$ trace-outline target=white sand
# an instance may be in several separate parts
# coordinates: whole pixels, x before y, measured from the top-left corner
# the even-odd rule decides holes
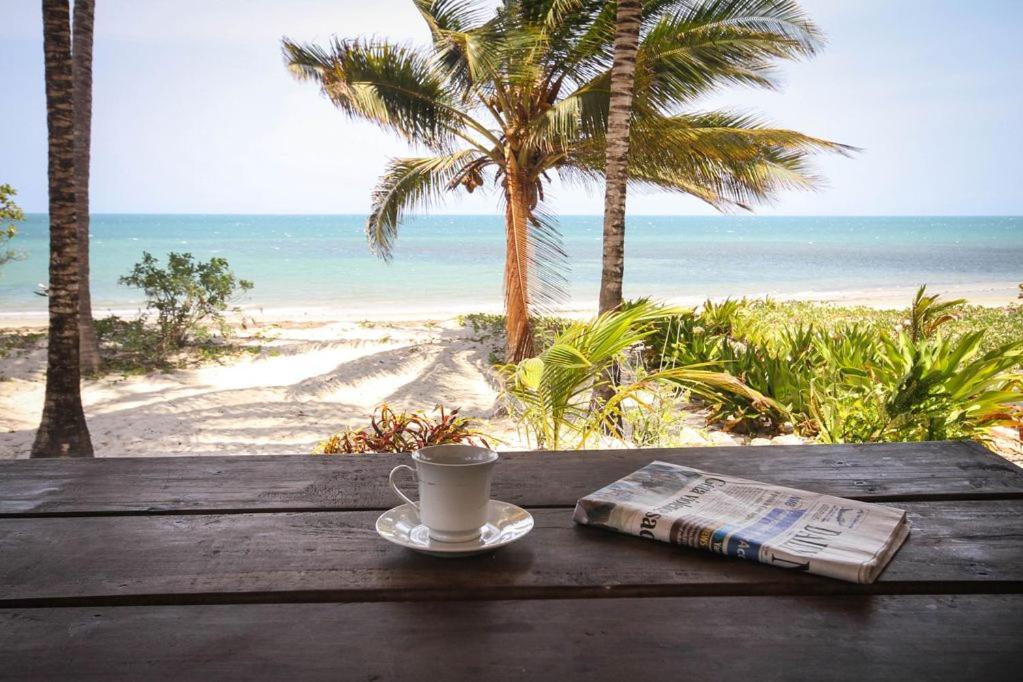
[[[431,410],[440,401],[468,416],[490,417],[496,408],[497,392],[488,361],[493,342],[474,339],[473,333],[450,321],[437,325],[421,322],[381,323],[371,327],[354,323],[284,323],[255,330],[273,339],[256,341],[265,347],[262,353],[192,369],[130,377],[109,376],[83,382],[83,400],[96,455],[105,456],[307,453],[319,441],[345,425],[363,425],[374,408],[385,401],[397,409]],[[0,457],[27,457],[40,416],[44,387],[45,353],[42,342],[34,351],[0,360],[0,373],[8,378],[0,386]],[[515,432],[499,420],[494,425],[497,434],[516,446]]]
[[[361,308],[357,305],[338,307],[299,306],[265,308],[253,305],[243,306],[244,313],[263,322],[307,323],[312,322],[357,322],[369,319],[378,322],[403,323],[411,319],[452,319],[465,312],[502,313],[501,305],[490,301],[471,305],[438,303],[410,309],[407,302],[396,301],[393,305]],[[844,306],[862,306],[879,309],[904,309],[908,307],[918,287],[913,285],[892,287],[832,290],[823,288],[797,292],[761,291],[748,293],[745,298],[756,299],[769,298],[780,301],[798,300],[831,303]],[[1018,282],[993,281],[946,285],[928,286],[928,293],[939,294],[947,299],[962,298],[975,305],[1000,307],[1019,302]],[[35,311],[0,311],[0,328],[23,327],[38,327],[46,324],[46,311],[41,308]],[[572,305],[556,310],[557,315],[574,319],[584,319],[596,314],[595,300],[593,306]],[[133,319],[138,313],[137,308],[110,308],[98,306],[93,309],[96,318],[114,315]],[[664,303],[688,307],[698,307],[707,297],[702,296],[679,296],[656,299]],[[720,301],[726,296],[711,296],[711,300]],[[742,298],[741,294],[730,298]]]

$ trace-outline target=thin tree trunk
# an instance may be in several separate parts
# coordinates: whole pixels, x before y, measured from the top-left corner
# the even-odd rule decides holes
[[[611,77],[605,168],[606,174],[601,283],[599,295],[599,313],[603,314],[619,308],[622,303],[624,260],[626,198],[628,175],[628,158],[637,54],[642,11],[642,0],[618,0]],[[615,362],[604,374],[604,380],[593,392],[593,408],[597,409],[609,400],[620,379],[620,369]],[[622,425],[617,422],[606,426],[608,431],[619,432]]]
[[[49,284],[49,331],[45,396],[41,421],[31,452],[33,457],[74,457],[93,456],[92,447],[81,403],[78,318],[79,309],[78,236],[77,230],[74,161],[74,118],[70,13],[68,0],[43,0],[44,44],[47,111],[50,243]]]
[[[86,373],[95,373],[99,371],[101,362],[99,347],[92,318],[90,280],[90,217],[89,194],[91,155],[92,87],[93,33],[95,5],[93,0],[75,0],[72,26],[73,34],[72,58],[73,62],[75,129],[75,173],[76,179],[78,240],[80,360],[82,371]]]
[[[504,288],[505,292],[506,330],[506,362],[517,362],[534,354],[534,341],[529,316],[528,291],[528,213],[525,183],[513,152],[509,150],[506,154],[506,234],[507,244]]]
[[[601,286],[599,300],[599,311],[604,314],[621,306],[624,256],[626,193],[628,174],[627,170],[632,108],[642,4],[640,0],[619,0],[617,5],[616,28],[611,76],[605,171],[606,178]]]

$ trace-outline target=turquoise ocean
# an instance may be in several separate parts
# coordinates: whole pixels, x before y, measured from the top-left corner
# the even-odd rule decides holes
[[[266,309],[319,309],[365,315],[380,313],[494,310],[500,308],[504,246],[503,221],[501,216],[428,216],[411,219],[403,225],[393,260],[387,264],[370,255],[363,232],[364,217],[352,215],[154,215],[103,214],[92,216],[92,288],[96,312],[132,309],[139,304],[139,293],[116,282],[146,250],[159,257],[171,251],[188,251],[201,258],[225,256],[238,276],[254,281],[255,287],[241,304]],[[1023,217],[888,217],[632,216],[628,217],[625,295],[678,300],[747,295],[808,296],[914,286],[925,282],[935,287],[1023,281]],[[47,277],[47,217],[32,213],[10,245],[24,254],[24,260],[8,264],[0,274],[0,313],[19,314],[45,311],[45,299],[32,293]],[[559,221],[568,258],[568,309],[594,308],[600,280],[601,216],[562,216]]]

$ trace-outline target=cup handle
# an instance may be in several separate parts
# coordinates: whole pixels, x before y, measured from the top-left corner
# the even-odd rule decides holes
[[[398,497],[414,507],[418,511],[419,507],[418,502],[411,499],[400,490],[396,484],[395,477],[400,470],[405,469],[411,472],[415,477],[415,471],[410,465],[401,464],[392,469],[389,475],[389,483],[392,489]]]

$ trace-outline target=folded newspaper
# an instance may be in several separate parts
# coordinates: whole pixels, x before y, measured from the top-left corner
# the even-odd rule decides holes
[[[888,506],[872,504],[711,473],[657,461],[577,501],[573,520],[583,524],[791,569],[859,583],[873,583],[910,533],[905,512]]]

